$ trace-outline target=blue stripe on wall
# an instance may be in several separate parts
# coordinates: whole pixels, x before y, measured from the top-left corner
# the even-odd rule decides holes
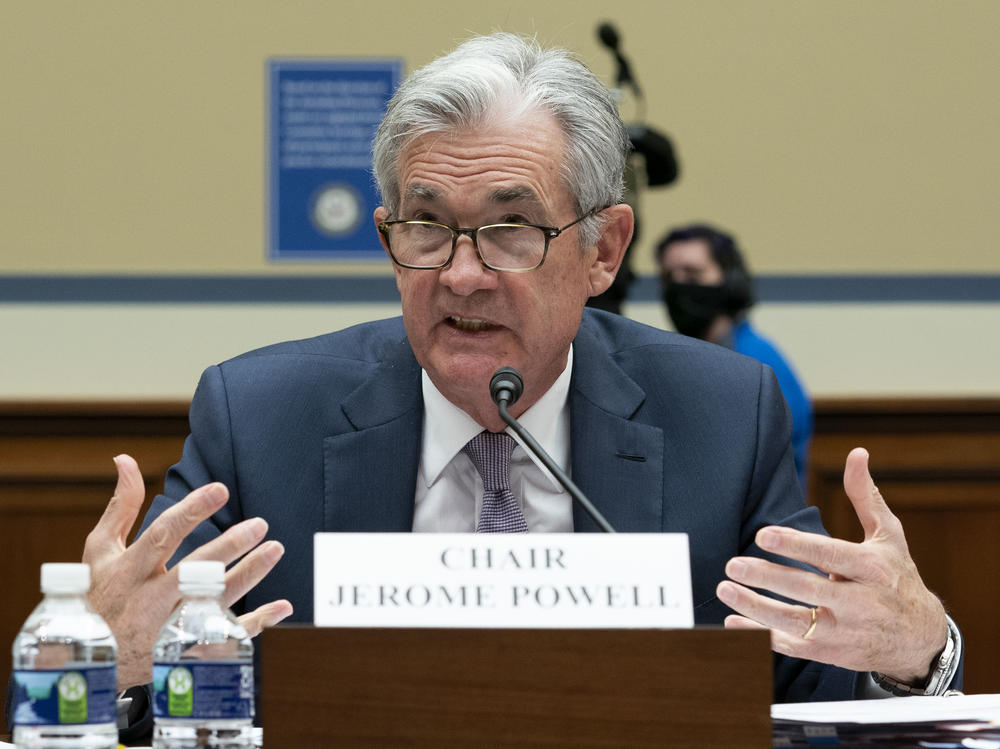
[[[273,303],[278,304],[393,303],[399,300],[393,276],[366,276],[162,276],[0,275],[0,303],[79,304],[114,304]],[[966,303],[975,302],[1000,303],[1000,275],[758,275],[756,279],[758,300],[768,303],[884,303],[923,302]],[[654,302],[661,298],[657,277],[645,276],[637,279],[630,289],[629,301]]]
[[[756,295],[759,301],[770,303],[886,303],[943,302],[951,303],[992,302],[1000,303],[1000,275],[838,275],[816,274],[812,275],[759,275],[755,277]],[[630,289],[630,299],[637,301],[654,301],[660,298],[659,278],[646,275],[638,279]]]
[[[365,302],[384,303],[399,302],[393,276],[271,276],[110,276],[8,275],[0,277],[0,302],[16,303],[75,304],[141,304],[145,303],[168,304],[257,303],[292,304],[297,303],[352,303]]]

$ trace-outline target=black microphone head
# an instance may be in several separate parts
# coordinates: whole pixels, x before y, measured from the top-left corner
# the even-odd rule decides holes
[[[519,398],[523,392],[523,379],[519,372],[512,367],[502,367],[495,372],[490,381],[490,391],[492,400],[498,405],[503,399],[508,406],[513,405]]]
[[[611,23],[606,22],[599,25],[597,32],[600,40],[606,47],[617,53],[619,44],[619,36],[617,31]]]

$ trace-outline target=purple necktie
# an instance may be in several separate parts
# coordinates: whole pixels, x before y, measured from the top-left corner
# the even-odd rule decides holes
[[[509,480],[510,457],[516,444],[514,439],[505,432],[497,433],[482,431],[466,444],[462,451],[471,459],[482,479],[484,487],[482,506],[476,532],[481,533],[523,533],[528,531],[526,520],[511,490]]]

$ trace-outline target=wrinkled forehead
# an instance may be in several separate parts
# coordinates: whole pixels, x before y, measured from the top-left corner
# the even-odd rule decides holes
[[[530,110],[513,113],[503,112],[472,124],[426,132],[410,137],[400,151],[396,177],[399,196],[403,203],[437,201],[457,185],[473,184],[487,189],[481,193],[490,203],[523,205],[527,207],[549,207],[566,199],[573,201],[574,192],[566,180],[564,164],[565,138],[556,118],[546,112]]]

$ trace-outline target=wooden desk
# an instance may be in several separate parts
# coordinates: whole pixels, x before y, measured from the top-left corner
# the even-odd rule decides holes
[[[261,636],[261,715],[266,744],[279,747],[464,746],[517,747],[733,747],[766,749],[771,746],[771,658],[768,635],[762,631],[727,631],[720,628],[685,630],[350,629],[286,626],[265,631]]]

